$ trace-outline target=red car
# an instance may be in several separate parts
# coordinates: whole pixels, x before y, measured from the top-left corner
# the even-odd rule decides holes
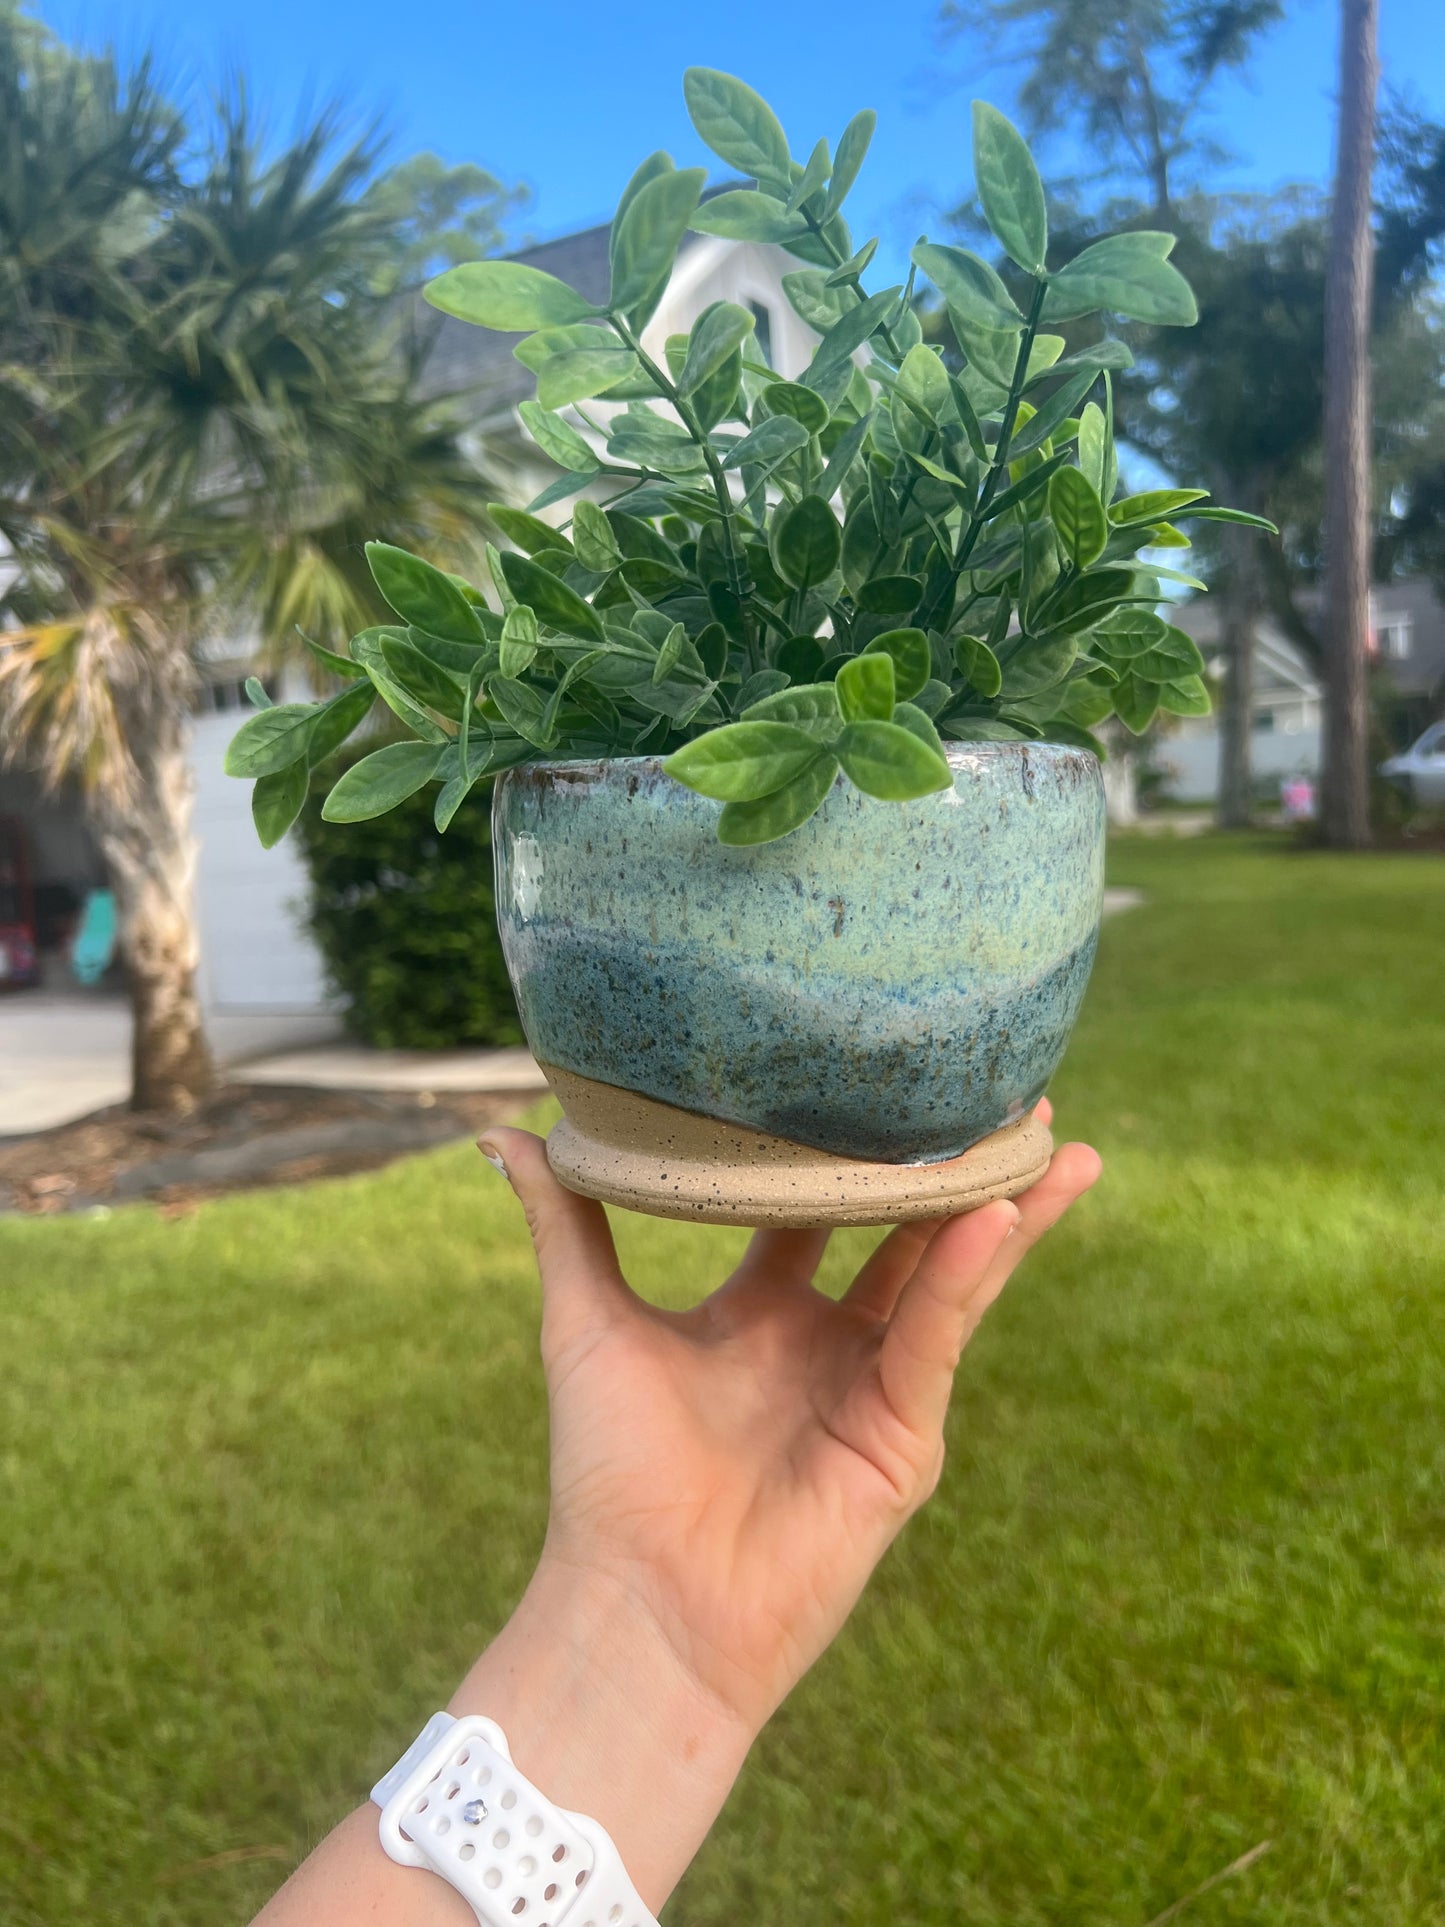
[[[33,985],[39,977],[34,900],[24,828],[16,818],[0,818],[0,990]]]

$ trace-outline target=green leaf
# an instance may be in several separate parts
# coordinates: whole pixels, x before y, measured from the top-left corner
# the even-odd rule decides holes
[[[759,189],[734,189],[712,197],[702,203],[690,222],[694,231],[740,241],[789,245],[808,236],[809,230],[804,217],[787,213],[785,202]]]
[[[370,714],[375,700],[374,688],[363,670],[361,682],[353,684],[323,705],[313,722],[307,747],[307,763],[314,769],[339,747]]]
[[[873,655],[865,654],[845,662],[838,671],[835,686],[842,715],[848,723],[872,719],[887,721],[892,715],[896,697],[896,680],[892,657],[886,651]]]
[[[334,652],[304,635],[298,628],[297,632],[301,637],[313,658],[330,673],[352,681],[364,674],[364,670],[352,657]]]
[[[1090,635],[1090,653],[1103,653],[1111,660],[1130,661],[1163,643],[1170,627],[1161,617],[1151,611],[1135,608],[1120,609],[1097,625]]]
[[[532,438],[545,455],[563,469],[580,474],[593,474],[600,465],[598,456],[581,435],[557,415],[534,400],[525,400],[519,404],[518,414]]]
[[[1128,670],[1137,677],[1162,683],[1184,680],[1197,680],[1202,674],[1205,665],[1197,645],[1187,633],[1179,628],[1166,625],[1163,635],[1148,648],[1129,659]],[[1208,712],[1184,710],[1177,713],[1190,714]]]
[[[954,654],[959,670],[965,681],[983,699],[991,699],[997,696],[1001,687],[1002,673],[998,659],[986,642],[972,635],[962,634],[954,640]]]
[[[1110,507],[1109,518],[1114,525],[1120,526],[1155,522],[1190,504],[1205,499],[1209,491],[1201,489],[1161,489],[1140,493],[1122,498]]]
[[[673,170],[656,174],[635,192],[621,217],[612,224],[610,243],[611,282],[609,304],[614,311],[626,314],[660,294],[669,279],[680,242],[697,204],[706,178],[705,169]]]
[[[801,378],[803,384],[811,388],[821,388],[835,377],[861,345],[886,322],[897,306],[901,289],[896,286],[867,298],[848,311],[828,330]]]
[[[896,574],[873,577],[860,585],[855,598],[858,609],[867,614],[893,615],[910,613],[918,606],[923,594],[922,584],[917,577]]]
[[[731,846],[753,846],[785,836],[810,818],[828,795],[838,774],[837,757],[824,751],[815,756],[814,761],[788,783],[765,796],[748,801],[727,802],[718,823],[718,841]]]
[[[272,699],[259,678],[253,675],[246,678],[243,685],[245,694],[254,709],[265,710],[274,706]]]
[[[607,446],[610,453],[617,462],[640,467],[650,467],[681,476],[702,475],[705,457],[688,430],[679,423],[653,412],[646,404],[632,403],[612,420]]]
[[[838,212],[857,177],[867,153],[876,124],[876,114],[869,108],[856,114],[849,122],[840,138],[833,164],[831,180],[823,214],[825,222]]]
[[[794,589],[805,590],[824,581],[837,568],[841,547],[841,528],[832,510],[822,498],[810,494],[782,513],[774,524],[771,556],[779,573]]]
[[[864,720],[848,723],[837,740],[836,752],[846,775],[863,793],[882,800],[905,801],[952,787],[952,773],[945,759],[909,727],[892,721]]]
[[[954,411],[952,390],[947,372],[938,353],[930,346],[920,343],[909,350],[898,370],[895,390],[929,425],[937,425],[952,418]]]
[[[837,689],[832,682],[818,684],[793,685],[752,703],[745,712],[746,719],[784,722],[804,730],[827,744],[840,732],[843,722]]]
[[[807,269],[790,272],[782,277],[782,285],[792,306],[806,324],[821,335],[825,334],[857,304],[858,297],[852,290],[830,285],[830,278],[817,270]]]
[[[870,264],[878,248],[879,240],[875,237],[865,242],[856,252],[825,276],[825,286],[830,288],[857,282]]]
[[[767,385],[762,396],[772,416],[788,417],[798,422],[811,434],[819,433],[828,423],[830,416],[827,404],[815,391],[798,383],[777,380]]]
[[[483,260],[462,263],[431,280],[424,289],[425,299],[439,310],[460,320],[503,332],[529,331],[578,322],[602,312],[565,283],[541,270],[517,262]]]
[[[657,687],[664,683],[677,666],[682,655],[687,632],[681,622],[675,623],[659,649],[658,657],[651,676],[651,685]]]
[[[1133,593],[1135,581],[1134,572],[1117,569],[1100,569],[1069,581],[1036,618],[1040,634],[1075,634],[1090,627]]]
[[[1052,368],[1043,368],[1033,375],[1027,387],[1043,379],[1049,373],[1062,374],[1090,368],[1099,372],[1126,370],[1134,365],[1134,356],[1125,343],[1114,339],[1106,339],[1098,343],[1081,349],[1054,363]]]
[[[407,623],[444,639],[479,644],[486,642],[485,632],[473,605],[449,575],[403,549],[374,540],[365,544],[365,555],[375,584],[388,605]]]
[[[445,715],[453,714],[461,694],[458,682],[443,669],[435,664],[405,636],[387,635],[381,642],[381,658],[390,674],[401,687],[418,702]]]
[[[1279,533],[1278,526],[1266,518],[1247,512],[1228,508],[1210,507],[1188,509],[1180,519],[1202,520],[1239,525],[1258,529],[1276,537]]]
[[[487,693],[510,727],[539,749],[549,749],[555,746],[555,734],[542,699],[538,692],[525,682],[502,675],[492,677]]]
[[[753,464],[772,466],[807,445],[809,438],[807,429],[791,416],[779,415],[767,418],[731,448],[724,459],[723,467],[731,469]]]
[[[1086,570],[1102,553],[1108,539],[1109,522],[1095,489],[1079,468],[1065,467],[1052,474],[1048,486],[1049,513],[1066,555],[1076,570]]]
[[[487,515],[517,548],[529,554],[567,542],[567,538],[558,530],[535,515],[518,509],[493,504],[488,506]],[[535,404],[523,404],[524,408]]]
[[[892,720],[912,733],[935,754],[946,762],[946,753],[938,732],[929,714],[922,708],[911,702],[900,702],[895,708]]]
[[[785,204],[790,213],[799,212],[827,184],[831,170],[831,158],[826,138],[819,138],[802,172],[794,184]]]
[[[1051,278],[1043,306],[1043,321],[1063,321],[1100,310],[1157,325],[1191,325],[1198,320],[1197,303],[1187,281],[1166,258],[1176,237],[1164,233],[1136,231],[1112,236],[1090,245]]]
[[[1078,653],[1077,638],[1071,634],[1054,635],[1045,641],[1022,639],[1011,646],[1011,652],[1001,660],[1001,697],[1006,700],[1034,695],[1063,681]]]
[[[609,331],[593,325],[550,329],[531,335],[516,346],[513,356],[537,375],[537,400],[545,409],[558,409],[577,401],[603,395],[641,372],[641,365],[633,351]]]
[[[945,719],[944,734],[952,741],[1016,742],[1029,740],[1040,732],[1035,729],[1020,728],[992,717],[978,716],[962,716]]]
[[[986,102],[977,100],[972,103],[974,161],[976,182],[982,207],[991,230],[1011,259],[1029,274],[1037,276],[1044,274],[1047,249],[1047,222],[1044,187],[1025,140],[1012,123]]]
[[[568,635],[589,639],[603,640],[601,621],[592,608],[579,596],[539,564],[513,553],[501,555],[500,563],[509,590],[518,602],[527,604],[533,609],[540,624]]]
[[[662,765],[667,774],[696,792],[723,802],[748,801],[768,795],[794,780],[817,759],[819,746],[815,737],[799,727],[776,721],[743,721],[710,732],[682,746]]]
[[[1133,734],[1142,735],[1149,726],[1158,708],[1160,691],[1159,686],[1127,673],[1122,674],[1114,690],[1114,708],[1121,721]]]
[[[269,849],[280,841],[302,811],[308,791],[309,771],[305,762],[297,762],[256,780],[252,794],[252,816],[262,847]]]
[[[519,603],[508,612],[504,622],[499,648],[499,671],[503,677],[515,680],[524,674],[534,660],[538,645],[538,619],[530,606]]]
[[[331,822],[355,822],[379,816],[403,802],[433,778],[446,749],[441,745],[411,741],[389,744],[369,754],[344,772],[327,796],[321,813],[324,819]]]
[[[1170,713],[1186,716],[1201,716],[1209,714],[1212,706],[1208,690],[1198,674],[1172,677],[1160,684],[1159,706]]]
[[[895,681],[895,700],[901,703],[909,701],[923,689],[932,676],[932,655],[926,634],[917,628],[900,628],[880,635],[869,642],[864,652],[864,658],[873,653],[886,653],[892,661]]]
[[[319,705],[290,703],[276,706],[256,713],[245,721],[227,746],[223,767],[227,775],[244,778],[258,778],[278,772],[307,757],[311,729],[319,712]]]
[[[1078,455],[1079,467],[1097,497],[1103,498],[1105,469],[1105,439],[1106,433],[1104,413],[1093,401],[1087,403],[1081,412],[1078,439]]]
[[[689,336],[687,353],[677,384],[679,395],[690,396],[718,370],[755,329],[755,319],[750,311],[728,301],[717,301],[706,308],[693,326]]]
[[[787,138],[775,114],[758,93],[734,76],[704,67],[690,67],[684,74],[684,96],[691,121],[705,144],[727,164],[748,176],[791,189],[791,159]]]
[[[604,512],[596,503],[583,499],[576,504],[573,516],[573,542],[578,561],[584,569],[596,574],[607,574],[618,567],[623,560],[622,551]]]
[[[924,241],[914,246],[911,259],[930,279],[948,304],[966,319],[992,329],[1018,329],[1024,320],[996,271],[976,254],[964,249]]]
[[[1086,370],[1071,377],[1041,403],[1026,423],[1022,422],[1023,411],[1030,406],[1026,402],[1020,405],[1020,425],[1010,440],[1008,454],[1010,461],[1039,447],[1060,429],[1072,416],[1080,401],[1098,379],[1096,371]]]

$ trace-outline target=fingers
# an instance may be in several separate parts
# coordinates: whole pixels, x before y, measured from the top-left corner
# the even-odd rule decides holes
[[[884,1394],[897,1417],[916,1436],[930,1437],[942,1426],[957,1361],[985,1306],[974,1307],[989,1277],[990,1268],[1021,1214],[1011,1202],[999,1201],[948,1221],[937,1230],[900,1295],[879,1352],[878,1368]]]
[[[1008,1239],[991,1268],[990,1283],[995,1272],[999,1273],[990,1303],[1026,1254],[1086,1191],[1097,1181],[1102,1169],[1102,1161],[1091,1146],[1080,1143],[1068,1143],[1055,1152],[1044,1178],[1014,1200],[1021,1218],[1014,1235]]]
[[[548,1162],[543,1140],[531,1133],[507,1127],[490,1127],[478,1146],[503,1172],[525,1210],[541,1279],[548,1336],[563,1343],[587,1326],[637,1303],[622,1277],[608,1221],[601,1204],[569,1190],[557,1180]]]
[[[815,1274],[830,1236],[828,1229],[766,1228],[755,1230],[742,1260],[724,1288],[723,1292],[765,1284],[810,1284]]]
[[[1047,1127],[1051,1124],[1053,1116],[1053,1108],[1050,1100],[1046,1097],[1041,1097],[1036,1106],[1034,1114],[1040,1123]]]
[[[891,1316],[899,1295],[933,1238],[948,1220],[936,1218],[903,1223],[894,1227],[873,1251],[846,1292],[843,1303],[863,1313],[884,1320]]]

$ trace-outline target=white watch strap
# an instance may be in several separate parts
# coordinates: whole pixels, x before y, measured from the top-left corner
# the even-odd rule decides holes
[[[381,1808],[380,1837],[385,1851],[396,1862],[428,1868],[450,1883],[469,1902],[483,1927],[644,1927],[658,1927],[630,1882],[613,1841],[597,1822],[554,1806],[514,1767],[502,1729],[484,1717],[435,1714],[396,1765],[373,1788],[371,1798]]]

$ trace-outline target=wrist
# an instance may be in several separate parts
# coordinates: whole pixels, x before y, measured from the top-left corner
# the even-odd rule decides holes
[[[656,1914],[712,1826],[756,1733],[692,1676],[644,1606],[615,1578],[568,1566],[545,1555],[512,1618],[464,1679],[448,1708],[455,1716],[481,1712],[502,1726],[518,1768],[556,1805],[584,1813],[607,1828],[643,1901]]]

